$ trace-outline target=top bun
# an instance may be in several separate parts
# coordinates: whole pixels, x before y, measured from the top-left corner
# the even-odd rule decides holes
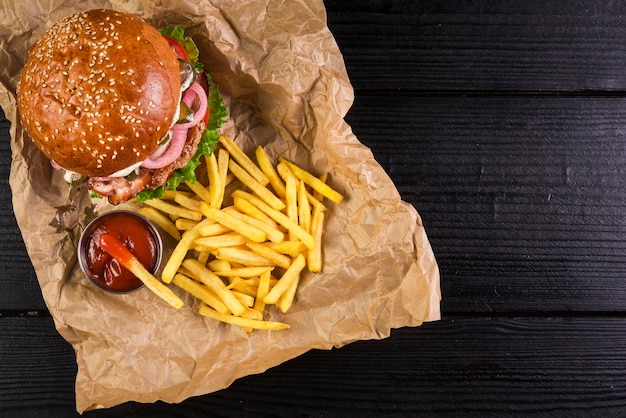
[[[179,65],[175,53],[157,30],[138,17],[110,10],[92,10],[71,15],[51,27],[30,50],[17,89],[18,108],[23,126],[38,147],[52,160],[65,169],[89,177],[108,176],[144,160],[155,150],[174,122],[178,109],[181,92]]]

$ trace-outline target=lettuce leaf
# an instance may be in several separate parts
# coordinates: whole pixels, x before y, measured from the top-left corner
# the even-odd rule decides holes
[[[205,74],[209,84],[209,94],[208,98],[209,118],[206,128],[199,143],[198,148],[195,154],[190,160],[185,167],[175,170],[168,180],[166,184],[159,187],[153,190],[145,190],[139,193],[136,198],[136,202],[141,202],[151,199],[163,197],[166,185],[169,189],[174,190],[184,181],[195,183],[196,179],[195,170],[200,165],[202,156],[210,156],[216,147],[219,141],[219,129],[224,122],[228,114],[225,104],[219,92],[218,87],[213,83],[209,74]],[[180,42],[185,48],[188,53],[190,60],[197,60],[198,54],[198,50],[192,39],[184,36],[184,30],[178,26],[174,28],[167,28],[162,32]],[[188,48],[189,42],[194,48]],[[197,65],[192,61],[192,64]]]
[[[178,26],[172,27],[167,27],[161,31],[161,34],[168,36],[180,43],[184,48],[188,55],[190,62],[198,72],[202,69],[203,65],[199,60],[199,51],[192,38],[185,35],[183,27]]]

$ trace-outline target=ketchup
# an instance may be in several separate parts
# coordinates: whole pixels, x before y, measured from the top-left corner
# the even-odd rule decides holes
[[[147,270],[153,272],[157,267],[160,255],[159,241],[156,233],[144,219],[134,213],[126,211],[113,211],[101,216],[94,221],[87,228],[79,246],[82,267],[85,272],[95,284],[104,289],[114,292],[127,292],[140,287],[143,283],[133,274],[121,265],[111,256],[101,248],[99,243],[102,235],[107,234],[112,234],[136,257]]]

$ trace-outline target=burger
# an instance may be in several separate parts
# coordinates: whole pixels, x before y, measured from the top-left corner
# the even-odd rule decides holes
[[[27,134],[50,161],[55,169],[64,171],[64,179],[75,185],[84,185],[95,195],[103,197],[115,205],[134,199],[139,201],[161,196],[166,187],[174,189],[183,181],[195,181],[195,171],[203,155],[210,155],[218,142],[218,130],[226,115],[225,106],[217,88],[198,60],[198,48],[181,27],[169,27],[160,31],[136,16],[112,10],[97,9],[73,14],[53,25],[29,51],[17,88],[17,104],[21,122]]]

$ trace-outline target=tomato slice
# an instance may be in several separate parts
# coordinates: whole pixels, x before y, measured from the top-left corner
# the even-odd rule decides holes
[[[207,105],[207,110],[203,120],[204,122],[205,128],[208,124],[208,122],[210,115],[210,110],[208,106]]]
[[[183,46],[177,41],[171,37],[166,35],[162,35],[167,41],[170,46],[174,51],[176,53],[177,57],[182,59],[186,61],[190,61],[187,53]]]

